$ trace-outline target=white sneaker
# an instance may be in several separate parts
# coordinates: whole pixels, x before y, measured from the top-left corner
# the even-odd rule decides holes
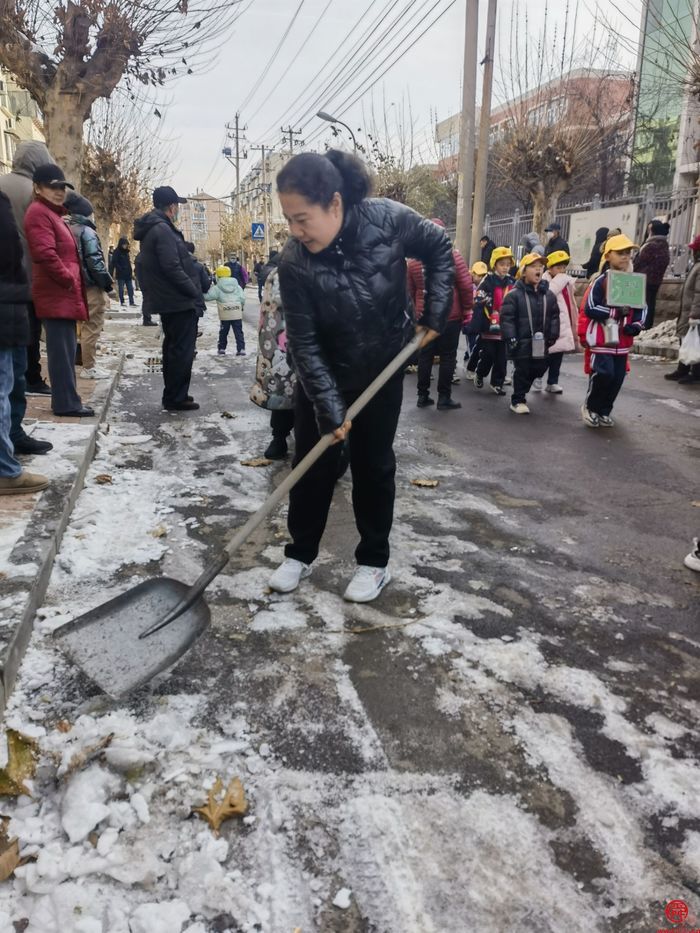
[[[529,414],[530,410],[526,403],[517,403],[510,405],[510,410],[516,414],[520,415]]]
[[[84,379],[91,380],[97,380],[109,378],[112,373],[94,366],[88,369],[84,368],[80,370],[79,376]]]
[[[504,378],[503,384],[504,386],[508,386],[512,385],[512,379],[509,375]]]
[[[582,421],[588,426],[592,428],[600,428],[600,423],[599,417],[596,413],[590,412],[584,404],[581,409]]]
[[[388,568],[378,568],[359,564],[343,595],[344,600],[361,603],[369,602],[375,599],[386,585],[390,582],[391,578]]]
[[[696,538],[693,541],[693,551],[684,558],[684,565],[690,569],[700,573],[700,539]]]
[[[563,389],[557,384],[549,384],[545,387],[545,391],[549,393],[558,395],[563,393]]]
[[[600,426],[607,427],[612,427],[616,424],[614,420],[611,416],[598,415],[598,421]]]
[[[470,381],[474,381],[475,375],[476,374],[472,371],[468,370],[465,367],[465,373],[466,379]]]
[[[533,381],[532,386],[532,391],[538,392],[542,391],[542,378],[538,378]]]
[[[269,587],[276,592],[287,593],[294,591],[298,586],[301,580],[309,576],[311,572],[311,566],[292,558],[286,558],[269,579]]]

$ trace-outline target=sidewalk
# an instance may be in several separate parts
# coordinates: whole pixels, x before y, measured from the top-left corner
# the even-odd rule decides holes
[[[28,434],[50,441],[55,448],[46,455],[20,458],[24,468],[47,475],[51,482],[47,489],[38,494],[0,497],[0,715],[4,709],[6,698],[12,688],[18,667],[30,636],[36,610],[42,603],[57,551],[76,499],[82,489],[85,474],[94,454],[98,428],[105,415],[113,391],[122,368],[123,360],[114,353],[100,356],[100,365],[112,371],[109,379],[94,381],[78,379],[78,390],[83,401],[95,408],[96,416],[90,419],[58,418],[50,412],[50,397],[29,397],[25,425]]]

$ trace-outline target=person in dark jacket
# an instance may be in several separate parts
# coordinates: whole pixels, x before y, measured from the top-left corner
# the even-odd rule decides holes
[[[594,242],[589,259],[583,266],[586,271],[588,278],[598,274],[601,262],[602,254],[602,249],[609,235],[609,228],[605,227],[601,227],[596,230]]]
[[[144,314],[160,314],[164,334],[162,351],[164,388],[162,400],[164,409],[171,411],[197,410],[200,406],[188,395],[195,352],[198,314],[202,298],[199,276],[182,234],[175,225],[180,204],[188,203],[169,186],[155,188],[153,195],[154,209],[136,221],[134,227],[134,238],[141,243],[139,269],[143,296]]]
[[[634,272],[646,274],[646,293],[647,315],[645,320],[644,329],[649,331],[654,325],[655,309],[657,296],[670,260],[670,251],[667,237],[670,231],[670,224],[654,219],[649,225],[649,235],[642,245],[633,262]]]
[[[54,414],[67,417],[94,417],[94,409],[83,404],[76,385],[75,366],[77,343],[77,322],[87,321],[89,314],[80,258],[76,242],[65,219],[67,214],[64,202],[67,188],[74,189],[57,165],[43,165],[34,172],[35,199],[25,214],[25,231],[32,262],[32,296],[37,316],[44,323],[48,365],[51,384],[51,405]]]
[[[515,362],[513,381],[513,391],[510,410],[517,414],[528,414],[530,410],[526,402],[526,397],[535,378],[541,378],[546,371],[549,363],[547,356],[549,348],[556,343],[560,332],[559,311],[556,299],[549,289],[549,283],[541,279],[545,269],[545,260],[537,253],[530,253],[522,258],[519,269],[520,277],[511,291],[506,295],[501,309],[500,320],[502,333],[509,355]]]
[[[263,274],[264,264],[259,257],[255,262],[253,268],[253,272],[255,276],[258,288],[258,297],[260,302],[262,303],[264,282]]]
[[[226,263],[223,263],[231,270],[231,276],[237,280],[242,289],[245,289],[247,282],[247,276],[245,271],[237,256],[232,255]]]
[[[111,265],[109,270],[117,280],[117,284],[120,304],[123,308],[125,305],[124,294],[125,288],[128,295],[130,306],[135,307],[133,283],[133,274],[130,253],[129,240],[125,237],[121,237],[118,242],[116,249],[112,253]]]
[[[263,267],[261,273],[262,284],[264,288],[266,281],[271,272],[277,269],[279,264],[279,258],[280,254],[278,250],[271,250],[269,254],[268,260]]]
[[[563,251],[569,254],[570,252],[568,242],[561,236],[561,225],[557,222],[552,222],[545,229],[546,242],[545,251],[545,257],[549,256],[551,252],[559,251]]]
[[[286,559],[270,579],[271,589],[287,593],[296,588],[317,556],[336,482],[342,442],[349,437],[354,513],[361,540],[355,552],[358,567],[344,595],[349,601],[366,602],[376,598],[388,581],[389,536],[393,518],[395,461],[393,443],[402,401],[403,373],[395,375],[350,425],[347,419],[348,407],[410,340],[416,329],[406,283],[406,258],[420,259],[425,270],[426,294],[422,324],[426,343],[443,331],[452,304],[454,273],[451,245],[443,230],[405,206],[387,199],[369,199],[370,179],[365,167],[357,157],[333,149],[324,155],[305,153],[293,157],[276,177],[279,197],[292,234],[281,255],[279,277],[289,350],[298,381],[295,415],[295,463],[299,463],[323,433],[333,433],[335,443],[290,492],[288,523],[292,541],[285,549]]]
[[[481,261],[485,263],[490,270],[491,267],[491,255],[496,246],[495,242],[486,235],[485,235],[480,238]]]
[[[13,355],[16,348],[25,348],[30,340],[30,327],[27,306],[31,297],[23,262],[23,251],[10,200],[6,195],[0,193],[0,495],[12,495],[36,492],[48,486],[48,480],[45,476],[24,471],[15,455],[17,451],[10,437],[11,421],[10,394],[13,388],[15,377]]]
[[[142,326],[158,326],[152,319],[148,302],[145,296],[144,289],[141,277],[141,252],[136,255],[134,262],[134,273],[142,294]]]
[[[93,208],[89,200],[74,192],[69,192],[64,204],[69,213],[69,224],[75,238],[81,260],[89,314],[89,319],[81,325],[81,343],[83,368],[80,374],[81,378],[92,379],[107,378],[111,373],[96,366],[96,352],[97,342],[104,324],[104,315],[108,300],[106,295],[113,290],[113,280],[108,271],[101,245],[93,219]]]
[[[473,308],[474,292],[471,274],[465,261],[457,249],[453,249],[453,258],[455,266],[455,282],[452,305],[444,331],[434,343],[421,350],[419,354],[417,385],[417,407],[425,407],[435,404],[429,393],[431,373],[434,357],[438,356],[440,360],[438,379],[438,410],[452,410],[461,408],[461,404],[452,399],[451,394],[459,341],[463,324],[470,318]],[[407,268],[409,289],[418,322],[422,317],[425,299],[425,281],[422,265],[418,260],[410,259]],[[432,222],[444,229],[445,223],[436,217]]]
[[[478,352],[474,381],[475,388],[483,389],[484,379],[491,373],[491,388],[498,396],[505,396],[504,384],[507,372],[507,357],[500,326],[500,310],[505,297],[514,284],[514,278],[510,275],[509,270],[514,259],[512,251],[509,247],[496,247],[491,256],[491,270],[481,281],[474,297],[474,308],[472,318],[467,328],[470,335],[478,335],[479,340],[474,352]],[[469,367],[473,363],[470,357]]]
[[[206,303],[203,296],[208,292],[212,285],[211,276],[207,272],[204,266],[197,258],[195,254],[195,244],[191,242],[186,242],[187,251],[191,254],[193,263],[197,274],[196,279],[200,287],[202,293],[201,300],[198,304],[198,309],[199,317],[203,317],[206,310]]]

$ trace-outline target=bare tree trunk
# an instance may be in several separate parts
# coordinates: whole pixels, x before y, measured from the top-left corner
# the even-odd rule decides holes
[[[63,169],[67,180],[80,190],[81,184],[81,170],[83,146],[84,103],[78,94],[61,91],[54,85],[48,90],[43,114],[48,147],[57,164]]]
[[[549,205],[543,183],[540,181],[532,188],[531,193],[533,208],[533,218],[532,227],[533,231],[537,233],[542,241],[544,237],[544,229],[548,221],[547,213]]]

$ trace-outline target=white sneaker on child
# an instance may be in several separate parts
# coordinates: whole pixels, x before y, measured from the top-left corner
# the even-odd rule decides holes
[[[538,378],[533,381],[532,386],[532,391],[538,392],[542,392],[542,378]]]
[[[287,593],[294,591],[298,586],[301,580],[309,576],[311,572],[311,566],[292,558],[286,558],[269,579],[269,587],[276,592]]]
[[[545,387],[545,391],[551,394],[563,394],[563,389],[557,384],[549,384]]]
[[[700,572],[700,539],[696,538],[693,541],[693,549],[684,559],[684,565],[688,568],[697,572]]]
[[[380,568],[364,565],[359,565],[354,574],[343,595],[344,599],[352,602],[363,603],[372,601],[379,595],[384,587],[390,582],[391,578],[388,568]]]

